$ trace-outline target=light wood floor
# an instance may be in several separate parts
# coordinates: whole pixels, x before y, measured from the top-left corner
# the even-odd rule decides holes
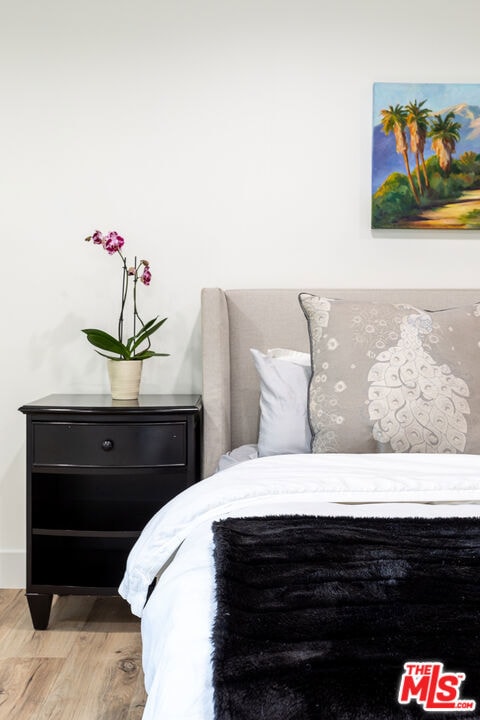
[[[99,598],[79,596],[54,597],[49,626],[46,631],[35,631],[32,626],[24,592],[19,590],[0,590],[0,720],[140,720],[146,699],[141,668],[140,622],[131,614],[128,605],[119,598]]]

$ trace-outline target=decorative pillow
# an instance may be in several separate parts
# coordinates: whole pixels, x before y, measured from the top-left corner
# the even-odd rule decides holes
[[[310,453],[311,433],[308,418],[307,407],[308,389],[311,373],[310,354],[296,351],[274,348],[265,354],[256,349],[251,350],[260,381],[260,414],[258,444],[258,457],[270,455],[300,453]]]
[[[312,360],[312,377],[309,389],[309,418],[313,435],[312,452],[393,452],[480,453],[480,304],[435,311],[429,311],[403,304],[362,303],[331,299],[301,292],[299,300],[308,322]]]

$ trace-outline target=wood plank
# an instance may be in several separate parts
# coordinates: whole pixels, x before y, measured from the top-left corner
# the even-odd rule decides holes
[[[49,629],[44,631],[33,631],[23,591],[0,591],[0,638],[0,720],[15,718],[19,720],[114,720],[141,720],[146,699],[141,666],[141,644],[139,619],[131,615],[128,605],[119,598],[100,598],[77,596],[55,598]]]
[[[141,669],[141,653],[140,638],[129,634],[85,631],[79,634],[74,649],[64,663],[56,683],[51,689],[49,696],[37,711],[36,720],[59,720],[66,717],[72,720],[88,720],[98,718],[104,720],[121,720],[128,717],[133,695],[138,695],[138,683],[143,687],[143,675]],[[145,695],[143,690],[141,703],[145,703]],[[129,638],[133,638],[133,642],[129,642]],[[78,698],[83,698],[80,704]]]
[[[143,670],[141,670],[134,688],[130,704],[130,708],[128,716],[128,720],[141,720],[145,707],[147,696],[145,689],[144,682]]]
[[[9,630],[4,632],[0,645],[0,657],[66,657],[71,651],[78,632],[84,628],[89,611],[94,604],[95,598],[89,597],[67,596],[54,599],[49,626],[48,630],[40,631],[33,628],[26,599],[23,595],[17,596],[16,623],[10,623]],[[3,617],[0,625],[3,629]]]
[[[17,623],[19,615],[19,607],[24,598],[24,590],[2,590],[0,592],[0,647],[5,635],[10,631],[11,627]]]
[[[141,672],[141,650],[139,644],[133,645],[118,645],[122,639],[118,636],[109,636],[109,644],[116,656],[110,655],[110,660],[105,662],[103,677],[98,679],[98,690],[95,694],[98,699],[96,710],[96,717],[106,720],[130,720],[130,711],[132,698],[138,689],[139,683],[143,689],[143,676]],[[145,703],[145,695],[143,690],[143,694],[142,711]]]
[[[97,627],[101,627],[102,631],[107,632],[121,632],[125,633],[129,632],[136,633],[140,632],[140,619],[131,613],[130,607],[126,601],[119,597],[108,598],[106,596],[97,598],[88,615],[87,620],[87,626],[90,631]]]
[[[37,708],[47,697],[54,682],[64,662],[62,658],[10,658],[0,660],[0,720],[36,718]]]

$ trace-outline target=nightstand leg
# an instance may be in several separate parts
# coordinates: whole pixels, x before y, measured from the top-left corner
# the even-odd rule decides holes
[[[34,628],[38,630],[43,630],[47,628],[48,624],[53,595],[49,594],[29,593],[27,591],[26,595]]]

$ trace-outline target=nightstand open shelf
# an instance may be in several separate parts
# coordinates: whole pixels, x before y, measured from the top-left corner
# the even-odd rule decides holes
[[[118,578],[124,571],[126,559],[132,543],[132,537],[78,537],[46,535],[34,535],[32,542],[32,584],[33,592],[42,592],[48,587],[52,593],[63,594],[100,594],[98,590],[102,589],[102,594],[117,594]],[[51,562],[54,556],[55,562]]]
[[[34,627],[41,630],[47,626],[53,594],[116,594],[125,569],[126,561],[131,548],[144,526],[162,506],[180,492],[201,478],[201,452],[202,408],[200,396],[140,396],[139,401],[117,403],[108,396],[52,395],[19,408],[27,417],[27,597]]]
[[[32,528],[46,528],[70,530],[122,530],[129,531],[142,529],[155,512],[177,494],[185,479],[183,469],[162,469],[160,483],[158,468],[143,470],[141,474],[135,473],[135,492],[132,494],[132,472],[128,470],[122,473],[117,470],[112,473],[104,471],[100,483],[97,472],[91,470],[80,473],[32,473]]]

